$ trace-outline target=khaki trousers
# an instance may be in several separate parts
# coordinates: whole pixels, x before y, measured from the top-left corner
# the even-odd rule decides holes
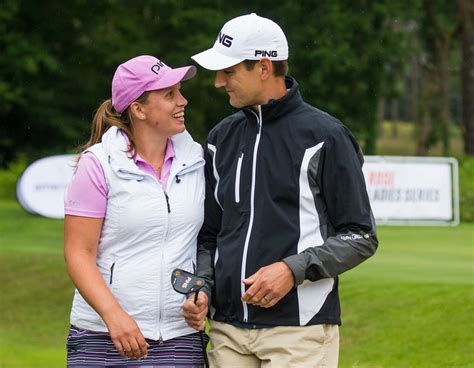
[[[283,326],[259,329],[238,328],[232,325],[210,320],[210,339],[212,347],[208,354],[211,368],[251,368],[255,367],[262,368],[298,368],[325,367],[332,368],[338,366],[339,342],[339,329],[337,325],[291,326]]]

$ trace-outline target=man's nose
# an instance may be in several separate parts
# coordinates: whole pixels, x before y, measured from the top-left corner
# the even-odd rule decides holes
[[[226,83],[223,75],[223,71],[217,71],[216,73],[215,80],[214,84],[215,88],[219,88],[224,87]]]

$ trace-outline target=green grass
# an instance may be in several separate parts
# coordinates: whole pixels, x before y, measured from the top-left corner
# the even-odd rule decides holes
[[[0,201],[0,323],[0,367],[65,367],[65,339],[69,324],[68,319],[73,287],[66,273],[63,258],[63,223],[59,220],[52,220],[29,215],[11,201]]]
[[[379,229],[380,247],[376,255],[364,264],[342,275],[340,282],[342,314],[340,367],[474,367],[474,255],[474,224],[462,224],[455,228],[405,227],[383,227]],[[62,253],[62,222],[28,215],[14,201],[0,201],[0,367],[37,367],[52,368],[65,366],[65,339],[69,323],[69,310],[74,289],[66,274]]]
[[[380,247],[375,256],[359,267],[342,276],[340,281],[343,324],[341,328],[341,367],[474,367],[474,256],[474,224],[462,224],[455,228],[405,227],[384,227],[379,229]]]

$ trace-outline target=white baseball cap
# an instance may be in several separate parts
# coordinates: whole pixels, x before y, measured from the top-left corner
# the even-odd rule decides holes
[[[213,47],[191,57],[194,60],[204,68],[210,70],[221,70],[237,64],[245,60],[259,60],[264,57],[273,61],[288,60],[288,44],[284,33],[280,26],[271,20],[252,13],[251,14],[240,16],[230,20],[223,27],[219,33]]]

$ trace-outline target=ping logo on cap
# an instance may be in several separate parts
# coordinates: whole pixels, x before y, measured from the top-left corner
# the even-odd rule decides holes
[[[253,56],[259,56],[259,55],[263,57],[277,57],[278,55],[277,51],[275,50],[269,50],[271,51],[263,50],[255,50],[255,55]]]
[[[218,39],[221,44],[226,47],[230,47],[232,44],[233,37],[232,37],[221,32],[219,32]]]
[[[155,64],[151,67],[151,71],[155,73],[155,74],[159,74],[158,73],[162,66],[163,68],[165,65],[164,63],[158,60],[156,64]]]

